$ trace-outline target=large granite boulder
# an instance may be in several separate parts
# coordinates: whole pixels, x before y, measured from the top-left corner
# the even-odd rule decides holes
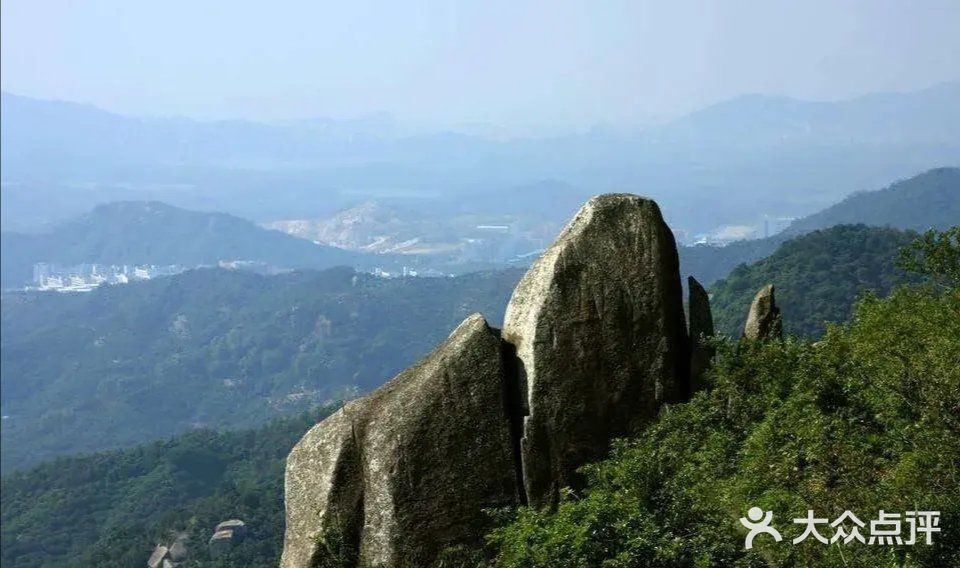
[[[654,418],[663,404],[688,396],[690,356],[674,238],[654,202],[633,195],[615,194],[591,198],[521,281],[508,305],[502,337],[477,314],[468,318],[430,355],[368,396],[348,404],[309,431],[288,456],[286,478],[287,525],[281,566],[288,568],[330,566],[430,567],[447,547],[479,545],[488,527],[484,509],[525,503],[540,506],[556,503],[560,487],[578,485],[577,468],[606,454],[611,439],[634,432]],[[707,329],[701,317],[696,329]]]
[[[749,310],[742,337],[749,341],[762,341],[782,338],[782,327],[780,311],[775,302],[774,287],[771,283],[757,292]]]
[[[286,476],[287,525],[281,567],[304,568],[340,561],[339,565],[429,567],[445,547],[479,544],[488,522],[483,509],[517,504],[520,499],[514,442],[507,413],[501,340],[497,331],[490,328],[479,313],[467,318],[438,349],[367,397],[352,402],[310,430],[288,456]]]
[[[595,197],[586,203],[519,283],[506,309],[503,338],[516,348],[517,376],[527,416],[523,419],[521,449],[522,471],[528,503],[537,507],[556,503],[560,487],[579,485],[575,470],[608,452],[611,439],[631,433],[654,418],[663,403],[681,399],[688,390],[689,369],[686,329],[675,239],[654,202],[631,194],[609,194]]]
[[[688,293],[689,333],[691,353],[690,360],[690,386],[692,393],[704,387],[703,378],[715,355],[715,348],[705,342],[706,338],[712,337],[715,333],[708,293],[703,287],[693,276],[688,276]]]

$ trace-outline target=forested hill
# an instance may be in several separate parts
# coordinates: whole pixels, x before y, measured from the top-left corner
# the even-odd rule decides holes
[[[916,238],[916,233],[887,228],[870,227],[863,225],[841,225],[813,232],[783,243],[771,256],[752,264],[740,265],[726,278],[710,286],[712,308],[717,331],[737,338],[742,330],[748,307],[757,291],[768,283],[775,284],[776,300],[781,309],[785,333],[814,337],[824,333],[824,322],[841,322],[847,320],[858,297],[868,291],[886,296],[895,285],[907,282],[908,276],[896,266],[898,251]]]
[[[862,224],[920,231],[930,228],[945,229],[960,221],[960,168],[950,167],[931,170],[893,184],[882,190],[860,192],[829,208],[794,222],[783,232],[768,238],[735,242],[724,247],[702,246],[680,247],[681,268],[685,274],[691,274],[706,285],[726,276],[739,264],[752,262],[766,257],[789,238],[841,224]]]
[[[88,566],[126,568],[145,565],[156,542],[170,542],[172,532],[186,531],[190,566],[272,568],[279,558],[284,530],[283,474],[286,455],[303,434],[329,412],[325,408],[296,417],[279,420],[255,430],[218,433],[208,430],[193,431],[171,439],[116,451],[57,459],[33,469],[2,477],[0,564],[7,568],[72,567]],[[207,544],[217,523],[237,517],[248,525],[250,536],[224,556],[213,560]]]
[[[921,231],[931,228],[944,229],[960,222],[960,168],[947,167],[930,170],[877,191],[859,192],[824,210],[794,222],[784,232],[784,236],[795,236],[839,224],[863,224]]]
[[[2,397],[2,459],[4,471],[26,466],[57,455],[120,447],[168,436],[199,426],[246,428],[285,414],[295,413],[348,393],[376,387],[429,351],[471,312],[480,311],[497,325],[520,271],[474,273],[454,278],[378,278],[343,268],[268,276],[216,269],[193,270],[173,277],[119,286],[104,286],[86,294],[18,293],[2,297]]]
[[[181,265],[192,267],[203,264],[214,265],[220,260],[251,260],[288,268],[327,268],[339,265],[356,266],[367,260],[364,255],[331,247],[318,245],[280,232],[264,229],[249,221],[228,214],[191,211],[156,202],[141,202],[129,201],[100,205],[86,215],[59,225],[44,233],[36,234],[2,233],[2,279],[4,288],[21,286],[31,279],[33,265],[39,261],[73,266],[80,263]]]

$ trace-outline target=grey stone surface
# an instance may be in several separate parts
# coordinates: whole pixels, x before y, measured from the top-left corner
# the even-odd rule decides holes
[[[310,430],[288,456],[286,479],[287,525],[281,567],[307,568],[322,558],[339,555],[355,566],[429,567],[443,548],[455,545],[477,545],[483,537],[487,519],[482,509],[517,504],[519,497],[518,480],[504,394],[504,378],[500,336],[478,313],[466,319],[438,349],[367,397],[351,403]]]
[[[782,338],[782,327],[780,311],[775,302],[774,286],[769,284],[757,292],[749,309],[748,316],[744,327],[743,338],[750,341],[761,341]]]
[[[436,351],[365,398],[350,403],[310,430],[288,456],[286,478],[287,527],[281,565],[285,568],[331,565],[401,567],[429,567],[446,547],[479,545],[488,527],[483,509],[527,502],[537,507],[554,503],[562,486],[577,486],[576,469],[605,455],[613,438],[631,434],[653,419],[663,404],[684,399],[690,391],[690,353],[674,239],[654,202],[632,194],[609,194],[590,199],[520,282],[508,305],[502,337],[477,314],[466,319]],[[707,302],[705,319],[698,314],[694,328],[712,330]]]
[[[285,481],[285,496],[286,518],[285,539],[281,567],[312,567],[314,556],[325,552],[320,540],[322,533],[329,539],[335,533],[354,543],[358,538],[357,525],[362,523],[362,508],[363,484],[356,428],[366,411],[366,401],[361,399],[350,403],[312,428],[298,443],[287,458]]]
[[[607,194],[590,199],[517,285],[506,311],[503,338],[516,348],[520,386],[526,402],[521,444],[523,478],[529,503],[537,507],[555,503],[560,487],[579,484],[575,472],[581,465],[604,456],[612,438],[632,433],[655,417],[663,403],[681,399],[688,392],[689,356],[675,239],[654,202],[631,194]]]
[[[228,551],[236,544],[243,541],[247,533],[247,526],[242,520],[236,519],[232,519],[221,522],[216,526],[212,535],[208,542],[209,551],[212,558],[216,558]]]
[[[693,276],[688,276],[688,291],[689,333],[691,354],[690,363],[690,383],[691,393],[704,387],[703,378],[715,355],[715,348],[704,343],[704,338],[712,337],[715,333],[709,297],[708,293]]]
[[[169,552],[166,546],[158,544],[147,561],[148,568],[160,568],[164,560],[168,558]]]

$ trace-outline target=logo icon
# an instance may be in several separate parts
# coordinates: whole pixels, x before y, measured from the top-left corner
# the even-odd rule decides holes
[[[747,517],[739,519],[741,524],[749,530],[745,540],[745,547],[747,550],[752,549],[754,536],[764,533],[771,535],[776,542],[780,542],[782,538],[781,534],[774,528],[770,526],[773,516],[771,511],[764,511],[758,507],[752,507],[747,513]]]

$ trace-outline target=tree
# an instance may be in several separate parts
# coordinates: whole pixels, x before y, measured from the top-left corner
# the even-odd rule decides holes
[[[905,270],[912,271],[927,276],[937,285],[949,288],[955,288],[960,287],[960,224],[944,231],[928,230],[909,246],[901,250],[899,261],[899,266]]]

